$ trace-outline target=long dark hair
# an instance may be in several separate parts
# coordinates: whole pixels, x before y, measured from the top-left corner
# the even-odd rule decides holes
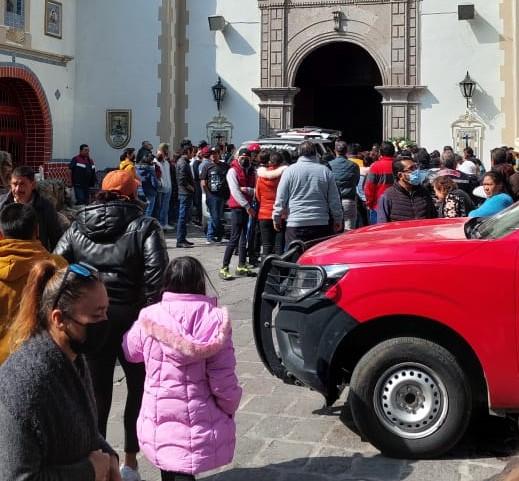
[[[206,295],[206,290],[207,282],[215,290],[213,285],[210,280],[206,271],[200,262],[193,257],[189,256],[174,258],[169,264],[165,272],[162,293],[167,292],[186,294],[191,294]]]

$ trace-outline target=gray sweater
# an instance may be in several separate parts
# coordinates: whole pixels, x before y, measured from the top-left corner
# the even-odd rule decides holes
[[[300,157],[297,162],[286,169],[279,184],[273,211],[273,220],[280,224],[283,213],[287,215],[287,227],[319,226],[329,224],[331,216],[336,223],[342,222],[343,214],[341,201],[333,173],[326,167],[320,164],[316,158]]]
[[[0,480],[19,481],[95,481],[94,469],[88,458],[90,452],[100,449],[111,454],[115,454],[98,431],[96,410],[90,377],[86,363],[81,356],[73,364],[45,331],[30,339],[0,367],[0,458]]]

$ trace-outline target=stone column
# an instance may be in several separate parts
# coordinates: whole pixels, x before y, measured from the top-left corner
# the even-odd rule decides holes
[[[292,126],[293,106],[293,100],[299,89],[295,87],[282,87],[278,88],[263,88],[253,89],[253,91],[260,99],[260,136],[270,136],[277,131],[287,129]]]
[[[418,123],[417,113],[419,102],[415,101],[409,99],[411,93],[418,92],[425,88],[421,86],[379,86],[375,89],[382,95],[383,115],[383,138],[386,139],[397,137],[403,137],[416,142],[419,138]]]
[[[274,131],[290,127],[292,122],[293,100],[299,89],[286,86],[287,22],[287,5],[288,0],[272,3],[268,0],[259,0],[259,7],[261,11],[261,87],[252,90],[260,99],[260,123],[259,128],[261,137],[271,135]]]

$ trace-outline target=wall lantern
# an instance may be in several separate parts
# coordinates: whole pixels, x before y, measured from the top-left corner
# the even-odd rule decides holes
[[[211,88],[215,102],[217,103],[218,113],[221,109],[221,105],[225,97],[227,90],[227,89],[223,84],[220,77],[218,77],[218,82]]]
[[[470,106],[471,100],[473,96],[476,86],[476,82],[472,79],[467,71],[465,78],[459,83],[461,93],[466,100],[467,104],[467,110]]]
[[[228,23],[223,16],[210,16],[208,17],[209,27],[210,31],[223,31],[227,28]]]

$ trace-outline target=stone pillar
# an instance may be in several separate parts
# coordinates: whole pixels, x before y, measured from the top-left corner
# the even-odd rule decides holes
[[[253,91],[260,99],[260,136],[270,136],[277,131],[287,129],[292,126],[293,106],[293,100],[299,89],[295,87],[283,87],[279,88],[263,88],[253,89]]]
[[[383,138],[386,139],[398,137],[406,138],[415,142],[419,141],[418,118],[417,112],[419,103],[409,99],[411,93],[419,92],[425,88],[421,86],[378,86],[376,88],[382,96],[383,114]]]

